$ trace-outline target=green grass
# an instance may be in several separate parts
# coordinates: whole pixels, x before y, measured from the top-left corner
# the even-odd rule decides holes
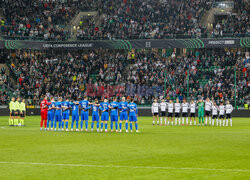
[[[26,118],[26,127],[7,127],[8,117],[0,117],[0,179],[75,179],[154,179],[158,180],[163,179],[250,179],[250,118],[233,118],[233,127],[190,127],[171,126],[167,127],[163,126],[152,126],[152,117],[139,117],[139,125],[140,133],[112,133],[82,132],[50,132],[40,131],[39,125],[40,121],[40,117],[36,116],[31,116]],[[45,164],[30,164],[32,163],[47,163]]]

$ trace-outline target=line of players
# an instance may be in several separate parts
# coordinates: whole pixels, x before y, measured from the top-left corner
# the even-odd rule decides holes
[[[117,102],[117,98],[113,98],[113,100],[110,104],[106,98],[103,103],[99,103],[97,99],[92,103],[88,101],[87,95],[82,101],[77,100],[72,102],[71,103],[69,98],[66,98],[64,102],[60,96],[56,103],[54,97],[50,97],[50,101],[47,101],[47,97],[45,97],[40,106],[41,110],[41,122],[40,126],[42,131],[44,123],[44,130],[64,131],[63,130],[69,131],[69,125],[70,109],[72,109],[72,114],[71,131],[73,131],[74,123],[76,124],[76,131],[79,131],[79,114],[81,118],[80,128],[82,132],[84,129],[84,120],[85,122],[85,131],[88,131],[89,110],[92,109],[92,116],[91,131],[93,131],[94,126],[96,122],[97,132],[99,132],[99,109],[101,112],[101,124],[100,131],[102,132],[105,126],[105,132],[108,132],[108,126],[109,116],[111,121],[110,126],[111,132],[113,132],[114,126],[114,123],[116,132],[122,132],[122,122],[125,121],[126,132],[128,132],[128,120],[130,123],[130,131],[133,132],[133,121],[135,125],[136,132],[138,132],[138,122],[137,124],[138,111],[137,106],[134,102],[132,98],[128,104],[125,100],[125,96],[120,103]],[[120,116],[119,131],[118,128],[118,113]],[[58,129],[56,128],[58,123]],[[129,116],[127,115],[129,111]]]
[[[175,103],[171,100],[167,103],[163,98],[159,104],[157,99],[154,100],[154,101],[151,108],[153,116],[153,125],[155,125],[155,121],[157,120],[157,125],[159,125],[159,109],[161,110],[160,123],[160,125],[163,125],[163,118],[165,118],[165,125],[169,125],[171,120],[171,125],[184,125],[185,123],[185,117],[186,119],[186,125],[192,125],[192,124],[196,125],[196,109],[198,109],[199,124],[197,125],[208,125],[208,117],[209,119],[209,125],[215,126],[215,118],[216,120],[216,126],[222,126],[220,125],[227,126],[230,119],[230,126],[232,126],[232,116],[231,116],[233,109],[233,107],[228,100],[225,106],[221,100],[219,107],[216,103],[217,102],[213,101],[211,101],[208,97],[205,102],[201,99],[200,99],[197,104],[194,100],[191,100],[190,104],[188,103],[186,99],[184,99],[182,103],[180,103],[178,98],[177,98]],[[204,120],[204,103],[205,105],[205,123]],[[175,118],[175,124],[173,121],[173,115]],[[190,123],[189,121],[188,114],[190,118]],[[190,113],[189,113],[188,112],[190,108]],[[182,116],[182,122],[181,119],[181,114]],[[225,114],[226,116],[226,121],[225,118]],[[212,118],[211,116],[212,113]],[[167,114],[168,111],[168,115]],[[168,116],[168,120],[167,119]]]

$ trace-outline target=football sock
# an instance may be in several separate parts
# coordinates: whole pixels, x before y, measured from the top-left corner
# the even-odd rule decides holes
[[[14,125],[14,120],[13,119],[9,119],[11,120],[11,125]]]
[[[173,121],[171,121],[172,126],[173,125]]]
[[[214,126],[214,119],[212,119],[212,126]]]
[[[58,127],[60,130],[62,122],[60,120],[59,123]]]
[[[130,123],[130,128],[132,131],[132,123]]]
[[[82,130],[83,128],[83,120],[81,120],[80,127]]]
[[[110,125],[111,129],[112,131],[113,129],[113,123],[112,121]]]
[[[202,123],[204,123],[204,117],[202,117]]]
[[[118,122],[115,122],[115,127],[117,131],[118,129]]]
[[[155,124],[155,120],[153,120],[153,126]]]
[[[99,129],[99,121],[97,121],[97,129]]]
[[[223,118],[223,126],[225,126],[225,120]]]
[[[175,118],[175,125],[177,125],[177,118]]]
[[[101,122],[101,129],[103,129],[103,122]]]
[[[167,124],[167,118],[165,118],[165,124]]]
[[[216,120],[216,126],[218,126],[218,117]]]
[[[126,126],[126,130],[128,130],[128,122],[126,122],[125,125]]]
[[[88,120],[85,120],[85,129],[88,129]]]
[[[41,129],[43,126],[43,120],[41,120],[40,125]],[[14,126],[15,124],[15,118],[14,120]]]
[[[211,117],[209,117],[209,123],[211,126]]]
[[[68,123],[70,122],[66,121],[65,124],[67,130],[68,128]]]
[[[57,121],[55,121],[54,125],[54,129],[56,129],[57,125]],[[73,124],[72,127],[73,129]],[[72,121],[72,123],[73,123],[73,122]]]
[[[179,125],[182,125],[180,124],[181,122],[181,118],[179,118]]]
[[[138,130],[138,123],[135,123],[135,129]]]
[[[221,127],[221,120],[219,120],[219,124]]]
[[[160,119],[160,123],[162,124],[162,116]]]
[[[228,126],[228,119],[226,119],[226,126]]]
[[[186,123],[188,126],[188,117],[186,117]]]
[[[232,118],[230,118],[230,126],[232,126]]]
[[[51,128],[53,128],[53,121],[51,121]]]
[[[201,122],[201,117],[199,117],[199,125]]]
[[[184,117],[182,117],[182,124],[184,124]]]
[[[49,127],[49,122],[51,121],[47,120],[47,127]],[[21,121],[22,121],[22,120],[21,119]]]
[[[196,120],[194,120],[194,125],[196,125]]]
[[[108,125],[109,124],[105,123],[105,130],[107,130]]]
[[[79,121],[77,119],[76,124],[76,129],[78,129],[79,125]]]
[[[122,127],[122,123],[119,123],[119,128],[121,131]]]
[[[19,120],[21,121],[21,125],[24,125],[24,119]],[[49,127],[48,125],[47,127]]]
[[[64,126],[64,121],[63,120],[61,125],[63,130]]]
[[[46,127],[47,123],[47,120],[44,120],[44,126],[46,129],[47,125]]]
[[[157,125],[159,125],[159,118],[157,121]]]
[[[94,124],[93,120],[91,124],[91,129],[93,129],[94,125]]]
[[[74,123],[73,119],[72,121],[71,125],[71,129],[73,129]],[[55,124],[56,124],[56,123],[55,122]]]

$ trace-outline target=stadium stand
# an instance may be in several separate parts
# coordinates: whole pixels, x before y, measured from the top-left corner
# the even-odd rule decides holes
[[[103,50],[72,52],[65,54],[48,54],[43,52],[19,51],[14,52],[9,56],[8,63],[13,76],[18,84],[14,89],[20,89],[19,94],[27,98],[38,100],[44,93],[63,96],[70,96],[74,98],[85,95],[94,98],[102,99],[105,97],[121,96],[134,97],[137,102],[141,104],[146,104],[151,101],[154,97],[164,98],[164,87],[166,87],[166,99],[174,99],[178,96],[182,100],[189,92],[189,97],[196,98],[201,95],[213,97],[217,100],[224,99],[234,100],[234,78],[237,78],[237,94],[239,101],[243,103],[244,99],[248,99],[249,93],[248,79],[249,73],[247,66],[249,59],[245,59],[245,53],[230,51],[206,49],[202,50],[190,51],[181,56],[175,56],[174,53],[167,56],[161,54],[157,51],[142,51],[134,52],[134,56],[123,51]],[[190,86],[187,90],[187,82]]]

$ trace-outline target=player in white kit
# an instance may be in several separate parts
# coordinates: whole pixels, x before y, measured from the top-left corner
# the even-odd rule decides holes
[[[228,100],[225,107],[226,111],[226,126],[228,126],[228,122],[230,118],[230,126],[232,126],[232,118],[231,114],[233,110],[233,106],[231,105],[229,101]]]
[[[183,102],[181,106],[182,108],[182,125],[184,125],[184,120],[185,122],[184,118],[186,117],[186,125],[190,125],[188,123],[188,113],[189,105],[186,101],[186,99],[183,99]]]
[[[224,107],[223,102],[221,102],[219,108],[218,107],[219,112],[219,116],[220,120],[219,119],[219,123],[220,127],[223,119],[223,127],[225,125],[225,121],[224,117],[225,111],[225,105]]]
[[[215,101],[213,101],[212,110],[212,126],[214,126],[214,121],[216,118],[216,126],[218,126],[218,107]]]
[[[157,125],[159,125],[159,102],[158,104],[157,99],[154,99],[154,101],[151,108],[153,116],[153,125],[155,125],[155,117],[157,120]]]
[[[206,115],[205,120],[205,125],[207,125],[207,122],[209,116],[209,125],[211,125],[211,115],[210,117],[211,112],[212,104],[209,98],[207,98],[205,102],[205,117]]]
[[[176,102],[174,105],[175,115],[175,125],[177,125],[177,117],[179,121],[178,120],[180,126],[181,124],[180,113],[181,107],[181,103],[180,105],[179,100],[177,97]]]
[[[196,125],[196,117],[195,119],[196,115],[195,113],[196,111],[196,104],[192,98],[190,105],[190,125],[192,125],[192,118],[194,118],[194,125]]]
[[[167,105],[168,111],[168,126],[170,122],[169,119],[171,116],[171,125],[173,125],[173,115],[174,105],[172,101],[171,99]]]
[[[160,125],[162,125],[163,118],[164,116],[165,124],[166,125],[167,125],[167,121],[166,114],[167,104],[164,99],[162,99],[160,104],[161,114],[160,121]]]

